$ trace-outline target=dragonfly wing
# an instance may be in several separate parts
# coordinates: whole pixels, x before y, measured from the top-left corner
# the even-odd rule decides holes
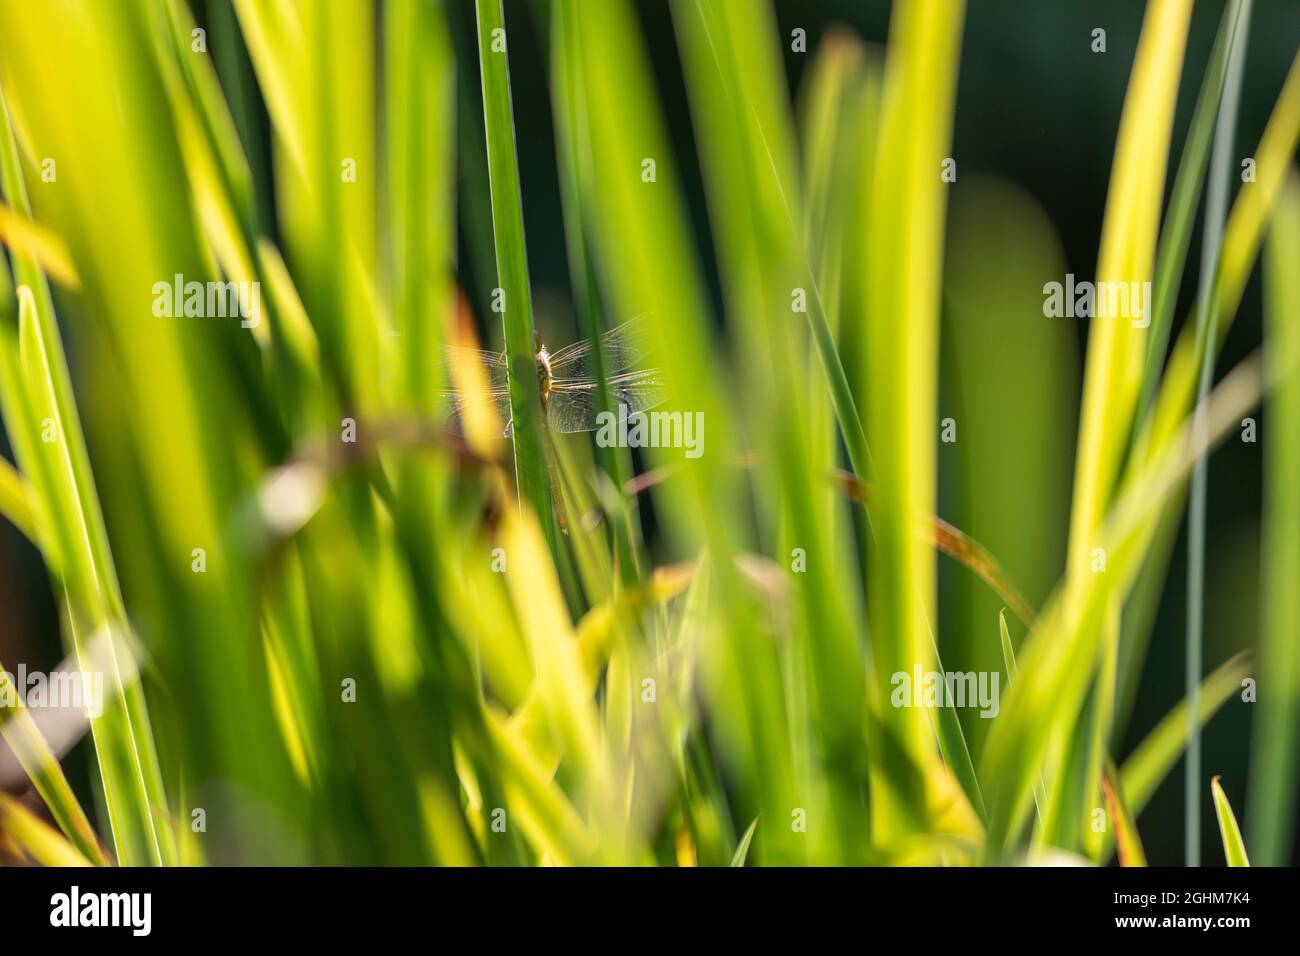
[[[579,379],[587,377],[590,364],[590,342],[586,340],[580,340],[562,348],[549,356],[550,364],[553,376],[563,373],[568,378]]]
[[[505,353],[488,351],[465,347],[445,345],[442,351],[442,365],[446,380],[452,384],[465,384],[457,381],[457,370],[476,364],[481,368],[486,384],[485,390],[450,390],[443,392],[439,408],[441,425],[457,434],[464,434],[464,411],[467,404],[474,402],[490,403],[498,421],[505,423],[505,434],[509,435],[510,403],[507,382],[507,359]]]
[[[498,422],[504,423],[503,435],[508,438],[511,433],[511,415],[510,396],[506,389],[502,388],[480,393],[462,393],[451,391],[441,393],[441,400],[439,404],[439,418],[441,426],[458,435],[464,435],[464,420],[466,407],[476,402],[489,403]]]
[[[556,383],[547,401],[547,422],[552,431],[563,433],[591,431],[600,427],[597,418],[600,411],[599,393],[595,382],[588,381],[579,383]],[[616,415],[622,414],[619,406],[626,407],[626,414],[644,411],[657,406],[665,400],[667,393],[658,369],[617,374],[608,380],[607,387],[612,412]]]
[[[454,382],[454,371],[460,363],[474,362],[481,366],[493,390],[507,387],[507,359],[504,352],[494,352],[464,347],[444,345],[442,363],[446,379]]]
[[[629,413],[648,410],[662,403],[667,397],[667,390],[660,371],[654,369],[617,374],[606,381],[611,403],[616,412],[621,404],[627,406]]]
[[[546,413],[548,427],[554,432],[563,433],[575,433],[595,430],[598,426],[596,419],[599,411],[598,404],[598,393],[592,388],[569,388],[552,391],[546,403]]]
[[[601,335],[601,343],[604,356],[604,370],[607,377],[630,371],[642,360],[649,351],[647,322],[649,313],[644,313]],[[570,345],[553,354],[550,358],[552,373],[558,377],[573,380],[584,380],[595,378],[595,365],[589,342],[584,340]]]

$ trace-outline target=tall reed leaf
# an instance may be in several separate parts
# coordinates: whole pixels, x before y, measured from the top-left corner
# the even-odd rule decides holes
[[[26,690],[16,687],[4,667],[0,663],[0,735],[14,758],[33,783],[60,829],[80,855],[98,865],[107,865],[108,861],[84,812],[73,793],[58,761],[31,715],[23,705],[20,693]],[[19,813],[24,809],[17,803],[7,818],[0,812],[0,822],[22,827],[28,823],[27,818]],[[10,799],[0,793],[0,800]]]
[[[1242,836],[1230,803],[1220,783],[1220,778],[1216,775],[1211,782],[1211,790],[1219,825],[1225,858],[1229,867],[1246,867],[1250,866]]]
[[[963,4],[919,0],[894,7],[881,107],[880,132],[868,212],[865,268],[871,279],[864,322],[866,430],[876,466],[877,493],[871,507],[873,538],[867,577],[873,669],[871,698],[885,727],[914,767],[924,767],[935,758],[932,732],[924,709],[888,707],[891,675],[929,669],[935,653],[930,632],[935,620],[936,558],[924,535],[935,509],[936,487],[938,321],[946,191],[940,175],[942,161],[948,156]],[[905,762],[883,756],[873,764],[872,820],[879,840],[897,829],[908,830],[909,806],[924,805],[925,784]]]
[[[515,470],[521,498],[536,512],[555,552],[554,532],[537,368],[535,358],[534,327],[518,169],[512,100],[510,90],[506,33],[502,0],[476,0],[479,60],[481,72],[496,259],[506,351],[508,357]]]
[[[16,799],[6,793],[0,793],[0,833],[9,837],[32,860],[40,865],[54,867],[84,867],[92,865],[87,857]]]
[[[1293,172],[1281,192],[1267,247],[1265,340],[1273,390],[1266,403],[1268,436],[1264,444],[1265,469],[1262,615],[1259,642],[1259,674],[1270,690],[1260,696],[1253,734],[1246,819],[1252,855],[1259,866],[1284,865],[1294,836],[1298,768],[1296,750],[1300,734],[1300,643],[1294,638],[1300,631],[1300,494],[1300,448],[1294,438],[1300,434],[1300,277],[1295,264],[1300,261],[1300,178]]]

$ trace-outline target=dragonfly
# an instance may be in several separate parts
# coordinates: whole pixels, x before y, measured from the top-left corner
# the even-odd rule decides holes
[[[533,336],[540,397],[548,429],[558,433],[576,433],[597,430],[602,409],[595,357],[589,341],[578,341],[552,353],[537,333]],[[636,368],[648,351],[645,339],[645,316],[639,316],[599,336],[604,360],[604,380],[612,412],[621,415],[620,406],[625,406],[628,414],[649,410],[666,400],[666,391],[660,370]],[[446,392],[445,420],[451,430],[461,433],[461,412],[468,401],[489,401],[495,409],[499,420],[507,423],[502,435],[511,437],[513,426],[507,375],[507,353],[452,346],[445,346],[445,363],[449,371],[457,362],[474,361],[483,367],[488,387],[483,393]]]

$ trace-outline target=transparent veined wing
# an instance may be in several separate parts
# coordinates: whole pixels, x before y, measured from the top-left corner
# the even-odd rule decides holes
[[[601,340],[604,357],[604,371],[607,378],[632,371],[648,352],[648,313],[636,317],[603,334]],[[589,341],[580,341],[565,347],[550,356],[552,375],[558,380],[578,383],[594,381],[595,375],[595,364]]]
[[[599,392],[594,381],[557,383],[553,384],[547,403],[547,423],[551,430],[560,433],[572,433],[596,430],[599,426]],[[626,414],[648,410],[663,402],[666,397],[666,390],[657,369],[616,374],[606,381],[612,411],[616,416],[622,413],[620,407],[626,407]]]
[[[442,363],[446,382],[450,384],[456,382],[456,367],[475,362],[481,369],[486,383],[486,390],[469,392],[459,389],[448,389],[440,392],[439,415],[442,426],[457,434],[464,434],[463,424],[464,410],[467,403],[479,401],[492,403],[498,421],[505,423],[505,434],[509,435],[509,423],[511,419],[507,372],[507,359],[504,352],[493,352],[473,348],[445,345],[443,349]]]
[[[610,397],[610,402],[616,412],[620,406],[627,406],[629,413],[649,410],[662,403],[667,398],[667,390],[659,370],[655,369],[627,372],[610,377],[607,381],[607,387]]]
[[[593,385],[590,389],[576,388],[552,392],[546,404],[547,425],[553,431],[559,433],[574,433],[590,431],[597,428],[598,403],[599,397]]]
[[[503,387],[483,392],[465,393],[450,390],[442,392],[439,404],[439,416],[442,427],[458,435],[464,435],[464,411],[467,405],[474,402],[486,402],[491,404],[497,420],[504,424],[503,436],[507,437],[511,436],[511,405],[508,389]]]
[[[447,381],[452,381],[454,369],[459,362],[477,362],[483,369],[493,389],[507,387],[507,358],[505,352],[496,352],[457,346],[444,345],[442,363]]]

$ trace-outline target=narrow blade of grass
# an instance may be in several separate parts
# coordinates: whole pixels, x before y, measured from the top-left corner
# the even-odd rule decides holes
[[[1243,12],[1249,6],[1242,0],[1233,0],[1225,8],[1198,96],[1177,171],[1157,251],[1145,363],[1136,416],[1139,425],[1145,418],[1155,395],[1164,361],[1199,198],[1205,178],[1217,114],[1228,70],[1229,56],[1237,31],[1246,27]],[[1134,442],[1140,433],[1139,429],[1133,429]]]
[[[1300,178],[1293,174],[1281,192],[1267,250],[1265,342],[1273,379],[1273,392],[1266,401],[1270,435],[1264,447],[1265,466],[1262,619],[1259,641],[1260,674],[1267,675],[1268,692],[1260,695],[1253,733],[1247,808],[1251,853],[1258,865],[1284,865],[1294,836],[1298,765],[1296,751],[1300,730],[1300,620],[1300,464],[1300,448],[1294,437],[1300,434],[1300,271]]]
[[[592,188],[590,145],[582,71],[578,70],[579,32],[584,27],[569,2],[558,2],[552,7],[552,63],[551,80],[566,241],[573,292],[580,330],[590,343],[593,376],[596,380],[600,410],[614,412],[606,380],[605,357],[600,346],[600,336],[607,326],[600,318],[600,296],[590,240],[591,222],[588,207],[600,200]],[[646,558],[641,552],[641,535],[638,516],[629,506],[624,486],[633,469],[629,450],[611,447],[601,449],[600,456],[619,502],[610,510],[616,559],[620,580],[627,585],[637,580]]]
[[[1169,139],[1191,7],[1187,0],[1156,0],[1148,6],[1126,98],[1113,165],[1098,266],[1098,281],[1141,282],[1149,279],[1152,272]],[[1146,342],[1145,331],[1127,315],[1100,317],[1091,325],[1080,429],[1071,535],[1071,565],[1086,566],[1094,546],[1093,534],[1108,509],[1128,430],[1117,427],[1133,418]]]
[[[891,675],[929,669],[935,653],[928,623],[935,618],[936,571],[934,556],[922,533],[935,509],[938,322],[946,189],[937,171],[948,152],[964,4],[919,2],[894,7],[881,110],[880,131],[867,226],[866,270],[871,277],[863,321],[865,423],[877,470],[871,477],[879,486],[871,509],[872,542],[867,585],[873,663],[871,701],[908,761],[891,761],[885,750],[873,765],[872,820],[878,836],[906,834],[913,807],[926,805],[924,778],[909,780],[915,766],[924,766],[933,759],[934,739],[924,710],[888,707]]]
[[[92,633],[107,633],[108,654],[100,661],[109,665],[106,677],[110,689],[102,711],[91,722],[102,781],[115,817],[109,816],[120,861],[136,865],[144,863],[162,864],[167,827],[158,825],[162,805],[150,806],[150,792],[161,798],[161,787],[141,691],[131,662],[119,660],[119,645],[110,632],[122,613],[114,576],[110,585],[102,576],[116,574],[111,566],[96,566],[88,538],[91,533],[74,477],[79,468],[89,469],[86,458],[75,462],[73,449],[65,445],[61,452],[46,458],[41,471],[44,504],[40,514],[55,517],[53,537],[59,541],[58,554],[65,556],[60,583],[69,640],[83,668],[90,669],[89,642]],[[31,407],[41,422],[63,424],[65,413],[75,419],[77,410],[60,408],[53,386],[52,352],[44,338],[32,289],[18,286],[19,312],[18,332],[19,356]],[[132,725],[132,706],[138,708],[139,729]],[[53,352],[53,362],[60,362],[62,354]],[[107,539],[100,544],[107,554]]]
[[[0,242],[20,252],[55,281],[75,289],[79,283],[65,245],[58,237],[36,223],[32,222],[0,203]]]
[[[1250,867],[1243,839],[1229,801],[1220,783],[1220,778],[1216,775],[1211,781],[1211,789],[1220,831],[1226,862],[1229,867]]]
[[[7,519],[31,542],[39,546],[32,509],[33,491],[29,482],[6,461],[0,459],[0,515]],[[57,573],[57,561],[51,565],[51,573]]]
[[[88,867],[94,865],[87,857],[56,831],[48,826],[20,802],[7,794],[0,792],[0,832],[9,836],[20,849],[39,865],[50,867]]]
[[[586,797],[597,802],[604,798],[610,783],[610,773],[589,700],[593,689],[584,679],[578,645],[574,638],[560,587],[543,545],[544,539],[530,517],[511,518],[506,523],[501,541],[514,564],[506,579],[517,607],[527,609],[526,633],[529,639],[544,711],[565,753],[585,782]]]
[[[1115,834],[1114,838],[1121,866],[1126,867],[1144,867],[1148,864],[1136,826],[1125,801],[1121,780],[1113,763],[1107,758],[1101,786],[1107,812]]]
[[[84,812],[74,794],[55,755],[51,752],[45,739],[24,706],[19,693],[4,667],[0,663],[0,734],[46,804],[59,827],[80,854],[97,865],[108,865],[108,860]],[[0,805],[0,823],[5,815]],[[0,798],[9,799],[1,793]]]
[[[516,477],[521,499],[535,511],[555,554],[557,547],[550,495],[535,349],[531,291],[528,270],[508,62],[507,37],[501,0],[476,0],[478,47],[482,84],[498,280],[504,297],[502,316],[508,367]]]
[[[1008,680],[1008,687],[1018,678],[1018,668],[1006,618],[1005,608],[999,614],[999,630],[1000,644]],[[1042,820],[1042,809],[1046,801],[1045,788],[1040,771],[1037,781],[1033,784],[1033,793],[1036,819],[1040,827]]]
[[[734,868],[739,868],[744,867],[750,845],[754,835],[759,818],[755,818],[746,830],[735,850],[731,861],[730,866]]]

